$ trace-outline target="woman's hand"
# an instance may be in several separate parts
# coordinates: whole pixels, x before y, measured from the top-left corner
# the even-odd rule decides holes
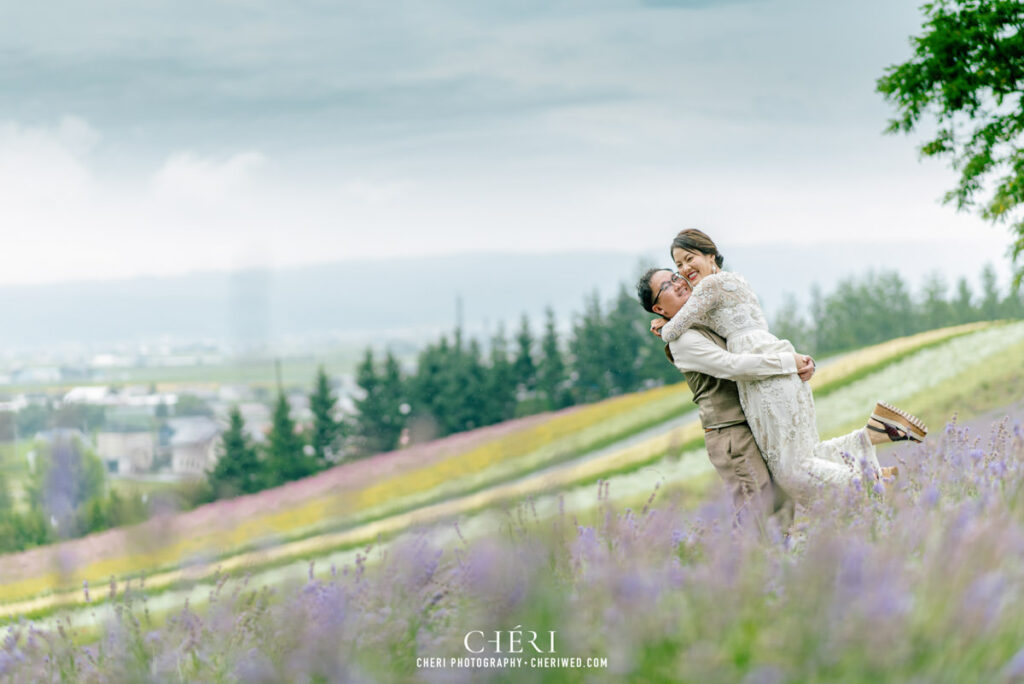
[[[650,326],[650,331],[656,336],[660,338],[661,336],[661,328],[668,322],[666,319],[659,317],[660,318],[653,319]]]

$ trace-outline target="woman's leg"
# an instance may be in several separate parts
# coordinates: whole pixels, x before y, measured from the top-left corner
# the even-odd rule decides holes
[[[798,502],[806,504],[816,498],[821,487],[847,487],[860,477],[860,460],[864,460],[877,469],[877,460],[873,447],[863,430],[824,442],[819,441],[815,420],[813,397],[809,388],[795,376],[779,376],[758,381],[738,383],[740,398],[752,432],[776,481]],[[844,452],[849,453],[851,464],[842,457]]]

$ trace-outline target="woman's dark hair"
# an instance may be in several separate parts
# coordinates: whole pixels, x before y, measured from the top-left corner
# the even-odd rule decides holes
[[[707,255],[713,255],[716,265],[720,268],[723,266],[724,258],[719,252],[715,244],[710,237],[701,231],[696,229],[687,229],[678,233],[672,242],[670,250],[670,257],[674,249],[679,248],[690,251],[697,252]]]
[[[671,269],[663,268],[651,268],[644,273],[638,281],[636,286],[637,294],[641,304],[645,310],[651,313],[655,313],[653,310],[653,302],[655,298],[655,294],[651,286],[651,280],[655,274],[661,271],[665,271],[672,272]]]

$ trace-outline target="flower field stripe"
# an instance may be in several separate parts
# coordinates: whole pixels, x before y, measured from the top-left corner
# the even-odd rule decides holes
[[[1021,400],[1024,383],[1024,339],[995,353],[980,355],[971,363],[961,366],[957,375],[948,378],[939,383],[917,391],[900,402],[903,407],[919,416],[928,424],[934,426],[943,424],[956,414],[962,419],[1010,405]],[[846,431],[852,426],[845,424],[839,431]]]
[[[829,363],[817,371],[810,382],[816,398],[820,399],[848,384],[873,373],[907,355],[916,353],[928,347],[945,342],[953,338],[971,334],[1000,324],[988,322],[980,322],[927,331],[910,336],[895,339],[840,356],[835,362]]]
[[[860,379],[821,399],[816,401],[818,424],[821,434],[840,434],[853,418],[863,414],[865,419],[877,400],[901,402],[959,375],[967,369],[1015,345],[1024,339],[1024,322],[990,327],[968,336],[958,336],[939,345],[931,345],[915,354],[905,357],[866,377]],[[905,409],[913,411],[923,407],[906,405]]]
[[[611,426],[625,414],[645,414],[651,406],[678,407],[689,404],[689,391],[676,385],[611,399],[598,404],[525,419],[354,463],[271,491],[211,505],[162,520],[0,558],[0,601],[15,605],[28,598],[62,594],[60,587],[78,588],[83,580],[102,582],[112,575],[122,577],[147,573],[173,583],[186,575],[175,567],[192,561],[197,569],[241,557],[240,563],[274,560],[292,553],[306,553],[296,536],[304,533],[318,549],[349,538],[330,535],[372,529],[370,517],[375,517],[391,531],[398,522],[415,520],[397,509],[414,505],[428,497],[486,483],[488,467],[506,477],[517,469],[504,466],[522,458],[529,467],[543,466],[559,455],[622,430]],[[598,458],[584,459],[539,475],[452,499],[465,505],[488,505],[521,496],[634,470],[654,462],[670,451],[703,439],[697,421]],[[987,326],[962,326],[885,343],[844,357],[820,372],[829,385],[843,381],[865,364],[878,364],[912,350]],[[310,536],[331,525],[337,526],[339,519],[364,523],[347,531]],[[281,551],[252,549],[261,541]],[[444,511],[437,503],[426,503],[423,510]],[[589,438],[581,439],[580,434],[597,428]],[[171,543],[159,544],[157,539],[171,539]],[[63,573],[55,568],[74,567]]]
[[[255,551],[246,552],[208,564],[147,575],[145,581],[147,588],[153,589],[212,576],[219,571],[227,572],[260,566],[284,560],[305,557],[328,550],[361,545],[392,535],[414,526],[432,524],[448,518],[492,507],[500,503],[512,502],[547,491],[561,489],[598,476],[612,469],[648,461],[653,453],[663,453],[675,445],[699,436],[702,431],[696,422],[629,448],[606,456],[524,478],[515,482],[502,484],[474,494],[430,505],[341,532],[324,534]],[[78,588],[0,606],[0,615],[13,616],[55,607],[83,603],[85,599]],[[93,563],[81,571],[76,571],[72,579],[79,587],[86,578],[92,585],[99,586],[112,574],[107,563]]]
[[[263,538],[279,544],[286,534],[304,531],[364,510],[364,515],[386,516],[391,509],[404,505],[401,498],[450,482],[465,485],[466,477],[494,462],[529,454],[531,449],[553,442],[565,447],[569,440],[594,425],[601,427],[594,437],[602,440],[616,417],[627,411],[643,414],[652,401],[672,412],[690,403],[690,391],[683,385],[673,385],[593,404],[486,428],[474,439],[467,433],[344,466],[267,492],[215,503],[165,520],[156,519],[131,528],[121,528],[0,558],[0,601],[6,602],[51,591],[61,586],[78,587],[83,580],[102,581],[112,575],[122,577],[174,566],[185,561],[223,556]],[[172,542],[154,547],[153,539],[168,539]],[[53,567],[75,567],[71,573],[61,573]],[[89,561],[99,555],[109,557]]]

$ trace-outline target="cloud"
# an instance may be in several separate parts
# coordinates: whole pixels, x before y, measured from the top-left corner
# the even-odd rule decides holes
[[[8,207],[14,201],[26,204],[36,204],[50,202],[66,202],[87,197],[93,186],[92,178],[84,157],[98,143],[99,135],[85,120],[65,115],[56,126],[26,126],[12,121],[0,122],[0,190],[7,198]]]
[[[190,200],[206,203],[216,202],[244,189],[259,170],[266,166],[267,158],[258,151],[241,152],[223,158],[205,157],[190,151],[173,153],[155,174],[153,181],[153,189],[158,197],[171,201]]]

